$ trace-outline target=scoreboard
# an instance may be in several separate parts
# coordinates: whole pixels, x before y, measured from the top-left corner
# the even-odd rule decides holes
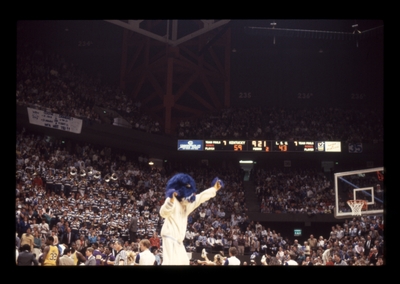
[[[211,140],[178,140],[178,150],[216,151],[249,152],[341,152],[341,141],[308,141],[292,140],[288,141],[282,140],[220,140],[209,139]]]

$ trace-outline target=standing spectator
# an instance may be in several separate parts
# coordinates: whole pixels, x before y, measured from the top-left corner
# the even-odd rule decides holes
[[[130,220],[129,227],[129,240],[131,243],[135,241],[137,239],[138,221],[136,214],[137,213],[132,213],[132,216]]]
[[[58,240],[57,232],[54,230],[51,231],[51,236],[52,236],[54,240],[53,244],[58,247],[59,247],[59,239]],[[61,254],[61,249],[59,248],[60,252]]]
[[[19,234],[18,234],[20,237],[26,232],[28,228],[31,228],[28,218],[28,215],[25,215],[21,221],[19,223]]]
[[[76,246],[78,251],[82,251],[85,248],[89,246],[89,242],[88,241],[85,237],[85,235],[81,234],[78,240],[75,241]]]
[[[250,250],[251,254],[256,253],[254,252],[259,253],[260,251],[260,242],[257,237],[252,237],[251,240],[250,246]]]
[[[344,228],[343,228],[339,225],[337,225],[337,240],[340,240],[338,241],[342,240],[343,236],[344,238],[345,232]],[[311,244],[310,245],[311,247]]]
[[[21,244],[20,242],[21,247],[26,244],[30,246],[29,252],[33,252],[34,248],[34,237],[31,233],[31,228],[29,227],[23,235],[22,233],[21,240]]]
[[[318,245],[318,240],[315,238],[314,238],[313,234],[311,234],[309,239],[307,240],[309,245],[312,252],[315,251],[317,251]]]
[[[74,261],[71,257],[71,249],[69,248],[65,248],[63,252],[63,256],[59,258],[59,266],[73,266],[75,265]]]
[[[377,231],[373,225],[371,225],[370,230],[371,231],[367,234],[371,237],[372,242],[376,242],[374,241],[378,239],[377,238],[380,236],[378,231]]]
[[[34,234],[34,244],[33,253],[35,253],[38,259],[40,252],[41,254],[41,249],[43,244],[44,244],[40,235],[39,231],[35,231]]]
[[[305,241],[304,244],[303,248],[304,252],[304,253],[306,257],[311,255],[310,247],[307,241]]]
[[[21,246],[21,251],[18,255],[17,260],[17,265],[20,266],[38,266],[39,264],[37,259],[35,255],[31,252],[30,247],[31,249],[30,245],[26,244],[25,244]]]
[[[368,256],[369,263],[375,266],[377,262],[379,254],[378,251],[378,249],[374,247],[372,249],[371,247],[370,254]]]
[[[278,249],[277,253],[276,253],[275,257],[283,263],[285,255],[285,254],[284,250],[282,246],[281,245]]]
[[[98,236],[97,232],[93,230],[91,233],[89,233],[88,237],[89,245],[91,245],[97,242],[98,240]]]
[[[79,221],[79,217],[75,217],[75,219],[71,222],[70,227],[71,225],[71,231],[74,235],[79,236],[79,230],[81,226],[81,222]]]
[[[373,243],[370,235],[367,235],[367,238],[365,242],[364,247],[365,255],[369,255],[370,250],[373,246]]]
[[[375,240],[374,245],[375,248],[377,248],[379,255],[384,255],[384,253],[383,242],[378,241],[380,240]]]
[[[349,234],[352,238],[353,237],[357,236],[357,230],[358,232],[356,225],[353,223],[349,229]]]
[[[236,257],[237,253],[237,251],[236,247],[230,247],[229,250],[229,257],[225,259],[224,264],[224,266],[233,265],[240,265],[241,263],[241,261]]]
[[[50,231],[48,223],[47,223],[45,218],[43,218],[41,224],[39,225],[39,229],[41,233],[41,237],[45,239],[47,239],[50,233]]]
[[[76,237],[72,232],[70,227],[67,227],[65,232],[62,238],[62,243],[68,245],[66,246],[71,247],[71,244],[76,242]]]
[[[333,242],[336,241],[337,235],[337,228],[334,226],[332,226],[332,229],[329,236],[329,240]],[[354,235],[355,237],[356,232],[355,230]]]
[[[41,174],[34,174],[35,177],[34,178],[32,181],[32,188],[34,188],[36,186],[38,188],[43,186],[43,181],[40,175]]]
[[[325,244],[323,236],[320,236],[317,243],[317,249],[320,248],[323,250],[325,249]]]
[[[149,240],[151,245],[151,250],[155,249],[153,248],[160,249],[161,241],[160,237],[158,235],[157,231],[154,231],[152,236]]]
[[[328,243],[326,248],[322,255],[322,259],[324,264],[326,265],[326,263],[331,255],[331,245],[332,244]]]
[[[359,257],[365,252],[363,241],[358,241],[354,247],[354,252],[358,258]]]
[[[156,258],[155,257],[155,256],[149,249],[151,245],[149,240],[147,239],[142,239],[139,244],[139,247],[141,252],[137,254],[136,255],[134,265],[155,265]]]

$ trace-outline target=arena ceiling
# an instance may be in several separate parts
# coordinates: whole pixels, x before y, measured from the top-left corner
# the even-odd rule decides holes
[[[262,52],[271,47],[283,49],[292,48],[315,48],[316,52],[327,51],[331,49],[357,50],[357,48],[383,48],[383,31],[384,21],[380,19],[242,19],[222,19],[220,20],[201,20],[210,28],[227,26],[231,27],[232,34],[231,41],[232,51],[241,54],[251,52]],[[80,61],[82,66],[94,70],[99,70],[99,64],[108,66],[109,75],[118,76],[121,59],[122,33],[126,28],[140,32],[146,31],[142,28],[147,20],[135,20],[25,20],[17,21],[16,31],[17,35],[17,44],[25,42],[38,43],[68,57],[81,55]],[[175,43],[172,39],[173,35],[172,27],[174,20],[160,20],[159,30],[156,35],[148,33],[146,34],[158,40],[169,37],[169,44],[174,44],[207,31],[207,28],[199,32],[198,25],[193,24],[194,20],[176,20],[177,31]],[[168,26],[170,32],[168,36]]]

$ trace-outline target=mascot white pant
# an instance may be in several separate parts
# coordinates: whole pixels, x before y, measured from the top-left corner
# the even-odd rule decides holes
[[[192,212],[202,203],[216,196],[216,192],[221,186],[222,181],[217,180],[214,186],[207,189],[196,195],[194,201],[190,202],[185,199],[178,200],[176,197],[180,196],[186,196],[182,193],[178,193],[178,189],[171,197],[167,197],[160,209],[160,214],[164,221],[161,231],[163,256],[163,260],[162,265],[189,265],[190,261],[183,243],[187,227],[187,223],[188,215]]]

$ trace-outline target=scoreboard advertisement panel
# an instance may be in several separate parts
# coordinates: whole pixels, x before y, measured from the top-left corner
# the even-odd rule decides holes
[[[294,141],[276,140],[218,140],[210,139],[208,140],[178,140],[178,150],[181,151],[227,151],[236,152],[341,152],[341,141],[302,141],[298,140]]]

